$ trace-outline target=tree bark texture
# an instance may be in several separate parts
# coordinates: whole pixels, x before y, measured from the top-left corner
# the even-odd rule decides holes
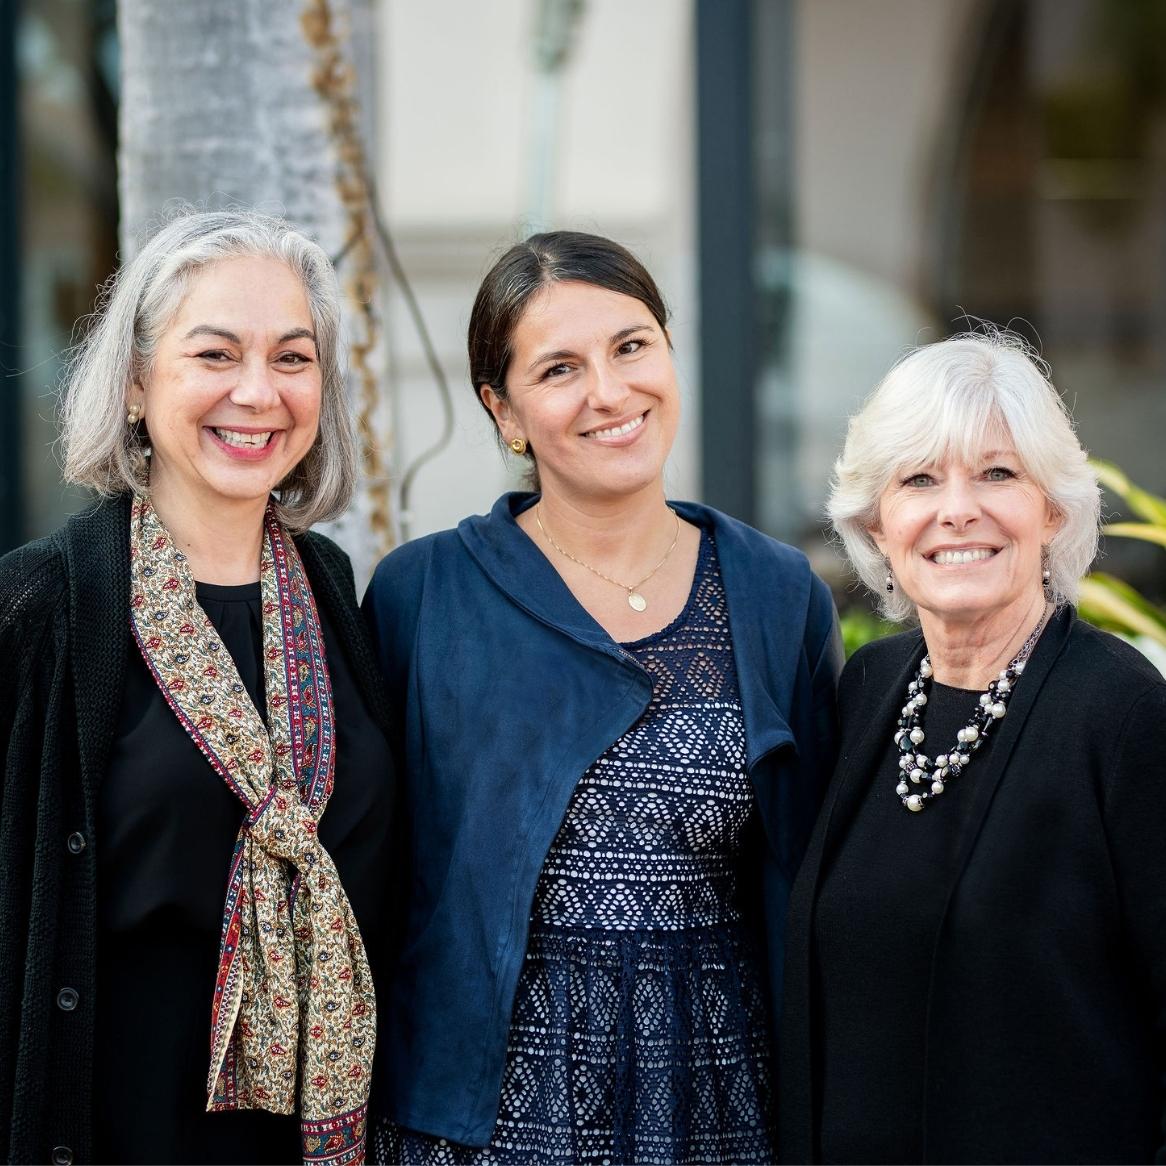
[[[168,206],[181,201],[210,209],[239,204],[282,215],[319,242],[335,260],[346,295],[345,323],[349,348],[349,390],[363,448],[362,485],[352,509],[331,530],[353,555],[358,580],[364,579],[391,541],[392,525],[385,455],[389,445],[389,410],[383,394],[385,359],[375,235],[363,132],[349,37],[353,0],[119,0],[118,19],[122,59],[119,167],[122,255],[128,258]]]

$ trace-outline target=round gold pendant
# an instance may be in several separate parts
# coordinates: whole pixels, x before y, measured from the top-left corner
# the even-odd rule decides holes
[[[647,601],[641,594],[633,590],[628,593],[627,601],[629,606],[634,610],[638,612],[643,612],[647,606]]]

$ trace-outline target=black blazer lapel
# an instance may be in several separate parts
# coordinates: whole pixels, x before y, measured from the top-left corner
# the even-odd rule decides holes
[[[956,874],[949,888],[939,931],[941,935],[954,891],[966,868],[980,835],[997,789],[1006,771],[1010,758],[1030,713],[1048,676],[1068,641],[1070,630],[1075,617],[1071,608],[1055,613],[1025,666],[1024,672],[1008,705],[1006,716],[994,728],[995,737],[993,747],[982,769],[973,768],[968,776],[966,793],[972,798],[969,829],[966,834],[962,852],[954,868]]]

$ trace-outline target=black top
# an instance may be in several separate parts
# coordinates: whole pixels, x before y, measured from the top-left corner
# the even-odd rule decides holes
[[[97,987],[98,867],[104,868],[105,839],[97,828],[98,800],[107,776],[130,666],[142,667],[129,632],[129,498],[127,494],[72,517],[57,533],[0,557],[0,877],[0,1162],[94,1161],[95,1081],[105,1070],[93,1060],[97,1013],[105,1011]],[[312,533],[295,538],[321,616],[334,680],[341,669],[355,682],[356,702],[337,703],[340,737],[352,717],[370,717],[386,735],[391,731],[386,700],[367,634],[355,606],[351,568],[344,553],[325,537]],[[116,1103],[126,1125],[141,1119],[143,1082],[128,1080]],[[242,1156],[230,1141],[235,1120],[255,1115],[220,1114],[223,1145],[217,1160]],[[228,874],[224,858],[212,897],[216,914],[210,956],[217,954],[219,912]],[[150,1042],[154,1019],[144,1028],[126,1024],[121,1035],[125,1042]],[[205,1025],[210,1007],[201,999],[171,1003],[171,1010],[187,1008]],[[194,1065],[194,1075],[204,1078],[210,1049],[203,1046]],[[375,777],[391,792],[395,780],[386,760]],[[355,902],[358,918],[368,909]]]
[[[968,813],[967,827],[952,838],[953,862],[934,873],[935,899],[902,851],[867,878],[900,872],[927,912],[939,904],[933,940],[917,953],[914,969],[923,1025],[922,1063],[915,1080],[899,1080],[900,1099],[871,1117],[881,1124],[903,1125],[903,1105],[918,1106],[916,1161],[935,1163],[1166,1162],[1166,877],[1166,682],[1144,655],[1062,610],[1050,620],[990,741],[941,797],[902,822],[901,844],[909,827],[944,831],[947,815]],[[821,1019],[826,1007],[849,1009],[855,1028],[888,1032],[884,985],[864,973],[839,988],[858,997],[824,1004],[825,978],[814,975],[819,896],[829,863],[848,864],[852,825],[865,816],[871,782],[886,782],[887,754],[906,689],[924,649],[917,630],[867,645],[849,660],[839,687],[842,736],[838,764],[790,901],[780,1048],[779,1161],[808,1162],[817,1154],[820,1065],[837,1058],[823,1049]],[[907,952],[911,934],[897,940]],[[865,1039],[850,1032],[843,1043]]]
[[[887,733],[882,766],[869,783],[848,830],[826,858],[814,916],[815,978],[821,1006],[816,1018],[821,1055],[814,1069],[819,1076],[819,1156],[824,1163],[921,1163],[926,982],[945,897],[968,824],[972,802],[965,789],[991,754],[991,733],[964,772],[918,813],[907,810],[894,790],[900,780],[899,751]],[[926,738],[921,748],[931,757],[951,751],[977,706],[979,693],[932,683],[922,718]]]
[[[262,1112],[206,1113],[211,1011],[228,867],[244,812],[241,802],[206,762],[165,701],[135,646],[132,650],[109,769],[99,793],[97,825],[102,844],[99,862],[98,1009],[95,1052],[97,1160],[123,1162],[295,1162],[300,1156],[297,1118]],[[391,767],[386,740],[363,708],[329,620],[320,615],[338,726],[335,785],[320,824],[320,841],[336,863],[363,936],[370,939],[385,934],[383,883],[390,817],[389,790],[383,776]],[[237,586],[197,585],[197,598],[226,645],[256,708],[265,714],[260,583]]]

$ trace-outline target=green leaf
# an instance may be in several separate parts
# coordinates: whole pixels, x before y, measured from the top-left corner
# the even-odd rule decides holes
[[[1159,526],[1166,527],[1166,500],[1159,497],[1134,485],[1123,471],[1111,463],[1093,458],[1090,463],[1097,474],[1099,482],[1108,490],[1120,497],[1138,517]]]
[[[1082,580],[1078,609],[1084,618],[1100,626],[1146,636],[1166,646],[1166,615],[1124,582],[1103,573],[1094,573]]]
[[[1121,522],[1107,524],[1102,527],[1102,533],[1108,536],[1114,536],[1138,539],[1154,543],[1166,547],[1166,526],[1157,526],[1150,523]]]

